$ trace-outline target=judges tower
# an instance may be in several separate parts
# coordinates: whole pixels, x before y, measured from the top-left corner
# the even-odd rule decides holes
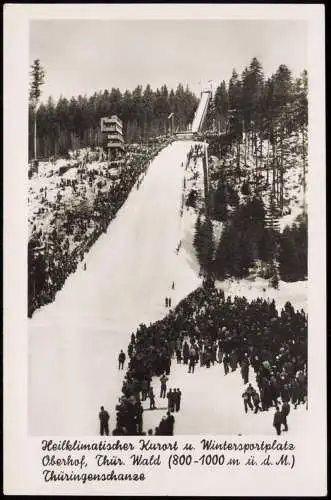
[[[105,117],[101,118],[101,130],[103,138],[103,144],[104,148],[107,152],[108,158],[109,161],[117,159],[123,154],[125,150],[124,146],[123,131],[123,124],[121,120],[115,115],[110,117]]]

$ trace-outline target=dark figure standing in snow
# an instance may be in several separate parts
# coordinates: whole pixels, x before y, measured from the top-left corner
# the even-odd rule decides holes
[[[192,355],[190,355],[189,362],[189,368],[188,373],[194,373],[195,365],[195,357]]]
[[[109,417],[110,419],[108,412],[103,408],[105,407],[101,406],[99,415],[100,425],[100,435],[102,436],[104,435],[109,436]]]
[[[178,388],[176,389],[175,390],[175,410],[177,413],[180,409],[181,399],[181,392]]]
[[[149,390],[150,407],[151,411],[153,409],[155,409],[155,396],[153,390],[153,389],[151,386]]]
[[[147,399],[148,393],[148,382],[145,378],[142,382],[142,401],[145,401]]]
[[[254,413],[258,413],[258,410],[262,411],[259,405],[260,403],[260,399],[259,395],[257,391],[254,391],[252,395],[252,398],[255,410]]]
[[[241,373],[245,386],[248,382],[249,378],[249,365],[247,359],[244,359],[241,364]]]
[[[212,354],[210,349],[209,347],[206,351],[206,367],[209,368],[210,368],[212,359]]]
[[[167,414],[166,422],[167,432],[168,430],[167,435],[173,435],[175,419],[173,415],[168,411]]]
[[[229,372],[229,368],[230,358],[228,354],[226,354],[223,359],[224,369],[224,373],[226,376]]]
[[[184,364],[187,364],[188,363],[189,351],[189,347],[186,341],[185,340],[183,347],[183,354]]]
[[[249,398],[251,402],[251,399],[255,391],[255,390],[252,386],[250,382],[246,390],[246,391],[249,397]]]
[[[172,284],[172,289],[176,288],[175,287],[174,281]]]
[[[281,435],[281,425],[283,422],[283,416],[278,407],[276,407],[276,411],[274,415],[273,424],[274,428],[275,427],[277,434],[277,435]]]
[[[166,296],[165,301],[165,306],[167,309],[168,305],[168,299]]]
[[[171,306],[171,299],[169,296],[168,301],[169,309]]]
[[[252,411],[253,409],[253,407],[251,402],[250,395],[246,390],[242,395],[243,401],[244,399],[244,403],[245,413],[249,412],[248,411],[248,406]]]
[[[119,364],[119,369],[122,369],[123,371],[125,359],[126,358],[125,354],[122,349],[121,351],[118,358]]]
[[[160,398],[165,398],[166,396],[167,383],[168,379],[166,376],[166,374],[164,374],[160,377],[161,387],[160,394]]]
[[[176,355],[177,363],[180,364],[181,362],[182,357],[181,354],[181,349],[177,347],[176,350]]]
[[[137,431],[138,435],[141,435],[143,431],[143,411],[144,411],[142,406],[141,403],[138,407],[136,419],[137,427]]]
[[[287,417],[289,414],[290,410],[290,406],[288,402],[286,401],[284,401],[282,407],[281,412],[282,418],[282,422],[284,426],[284,431],[288,431]]]
[[[171,412],[175,411],[174,410],[174,403],[175,405],[174,398],[174,393],[173,395],[172,389],[170,389],[167,394],[168,404],[168,410]]]
[[[289,402],[290,400],[290,394],[289,389],[287,384],[285,384],[283,388],[282,388],[280,393],[282,401],[285,402]]]
[[[86,263],[84,263],[84,271],[86,271]]]

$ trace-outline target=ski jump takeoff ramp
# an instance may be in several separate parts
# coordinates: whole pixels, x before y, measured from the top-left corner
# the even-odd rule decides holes
[[[194,133],[201,131],[207,112],[208,106],[211,96],[211,92],[209,91],[204,91],[201,96],[201,98],[197,109],[193,120],[192,127],[191,131]]]

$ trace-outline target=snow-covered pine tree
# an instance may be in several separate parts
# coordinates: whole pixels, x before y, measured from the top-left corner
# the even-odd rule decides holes
[[[45,71],[41,64],[39,59],[36,59],[30,67],[31,68],[30,75],[31,79],[30,81],[29,102],[31,107],[32,107],[34,119],[34,159],[37,160],[37,112],[41,94],[41,87],[45,82]]]

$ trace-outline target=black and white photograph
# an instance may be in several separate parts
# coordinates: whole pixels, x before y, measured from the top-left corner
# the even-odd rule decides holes
[[[29,331],[29,421],[32,434],[124,435],[155,434],[295,434],[304,426],[308,408],[307,375],[307,235],[308,219],[306,193],[308,134],[308,78],[306,54],[306,22],[288,21],[54,21],[30,22],[29,184],[28,301]],[[221,46],[228,47],[220,62]]]
[[[24,279],[27,371],[25,375],[28,435],[35,438],[141,437],[226,436],[290,440],[301,439],[310,424],[312,413],[309,354],[311,336],[317,335],[318,326],[311,326],[311,233],[317,211],[311,193],[314,176],[323,176],[325,165],[311,162],[312,137],[310,31],[307,17],[209,17],[84,17],[62,17],[29,19],[26,73],[26,154],[25,179],[26,271]]]

